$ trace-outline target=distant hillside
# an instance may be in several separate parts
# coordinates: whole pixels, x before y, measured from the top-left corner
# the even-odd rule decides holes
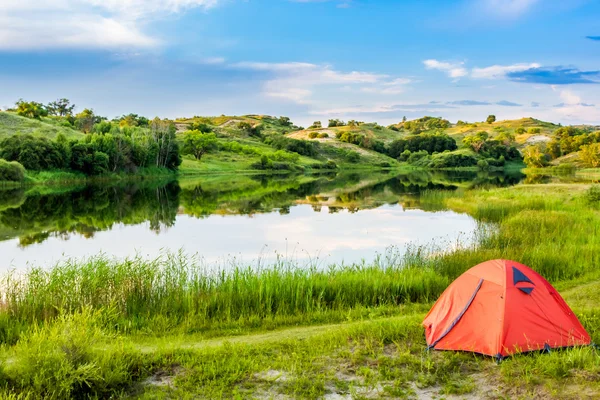
[[[46,117],[39,120],[22,117],[12,113],[4,112],[0,112],[0,139],[20,133],[22,134],[33,133],[42,135],[52,139],[56,137],[60,132],[69,138],[74,137],[83,137],[83,133],[70,127],[61,126],[59,121],[56,120],[51,117]]]

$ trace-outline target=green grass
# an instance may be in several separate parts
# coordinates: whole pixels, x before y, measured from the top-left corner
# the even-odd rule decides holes
[[[4,138],[18,133],[25,134],[31,133],[41,135],[53,139],[60,133],[64,134],[68,138],[80,138],[84,136],[84,134],[76,130],[69,127],[60,126],[56,121],[51,118],[44,118],[41,120],[32,119],[19,116],[13,113],[4,112],[0,112],[0,140]]]
[[[84,262],[65,262],[50,270],[32,269],[24,275],[6,274],[1,284],[5,299],[0,315],[1,338],[5,344],[0,350],[0,387],[15,398],[39,397],[188,398],[265,398],[281,396],[316,398],[335,393],[356,398],[385,397],[414,398],[427,393],[442,396],[471,394],[478,397],[490,393],[497,398],[595,398],[599,393],[600,356],[594,348],[578,348],[544,354],[518,355],[498,367],[488,358],[466,353],[426,353],[420,322],[433,301],[453,279],[475,264],[493,258],[513,258],[537,270],[560,289],[596,342],[600,341],[600,272],[600,205],[596,191],[586,184],[553,184],[549,185],[522,185],[510,188],[426,192],[420,199],[431,206],[468,213],[483,223],[476,246],[445,250],[432,246],[411,249],[405,256],[362,265],[302,270],[283,258],[276,266],[257,270],[243,268],[212,273],[188,256],[170,254],[151,261],[136,259],[121,263],[100,257]]]

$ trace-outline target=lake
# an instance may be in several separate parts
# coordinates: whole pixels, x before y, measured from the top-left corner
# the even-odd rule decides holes
[[[524,176],[519,174],[415,172],[397,175],[391,173],[363,174],[356,173],[302,176],[265,176],[255,175],[211,176],[167,182],[142,182],[96,185],[66,186],[0,190],[0,271],[31,266],[49,266],[68,258],[84,258],[103,253],[112,257],[154,257],[167,251],[196,254],[209,265],[226,266],[234,260],[239,264],[254,266],[271,263],[279,257],[307,266],[325,267],[329,265],[373,260],[377,255],[390,257],[400,255],[410,245],[442,244],[447,247],[468,244],[478,223],[469,216],[442,209],[427,200],[427,193],[485,186],[504,186],[518,184]]]

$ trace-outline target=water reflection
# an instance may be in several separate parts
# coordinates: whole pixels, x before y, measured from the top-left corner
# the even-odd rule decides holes
[[[330,261],[356,261],[388,246],[445,235],[452,239],[461,232],[471,231],[475,224],[469,217],[448,212],[434,214],[430,211],[441,211],[438,204],[429,204],[419,195],[426,190],[452,190],[484,186],[503,186],[517,184],[524,176],[483,173],[463,173],[417,172],[395,176],[390,174],[337,174],[306,176],[213,176],[190,180],[166,182],[141,182],[116,185],[97,185],[62,188],[35,188],[0,191],[0,267],[14,266],[19,267],[29,262],[49,264],[64,256],[87,256],[103,251],[114,256],[132,256],[137,250],[152,255],[161,248],[175,250],[181,248],[214,259],[232,254],[250,259],[265,255],[265,251],[293,252],[300,257],[322,254],[332,257]]]

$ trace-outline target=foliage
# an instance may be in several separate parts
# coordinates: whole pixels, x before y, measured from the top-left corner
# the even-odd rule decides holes
[[[155,166],[171,169],[176,169],[181,163],[181,156],[179,150],[179,146],[176,140],[176,128],[174,123],[169,120],[162,120],[157,117],[150,122],[150,137],[153,150],[156,152],[156,159]]]
[[[439,129],[445,129],[450,127],[450,122],[446,119],[435,117],[426,116],[421,118],[410,121],[403,122],[402,126],[405,130],[409,131],[413,134],[419,134],[424,131],[427,131]]]
[[[280,125],[286,127],[290,127],[293,125],[289,117],[281,116],[277,120]]]
[[[548,145],[550,156],[555,159],[568,154],[579,151],[584,147],[596,143],[600,143],[600,131],[591,133],[587,132],[584,130],[569,126],[570,127],[562,127],[556,130],[554,134],[554,137]]]
[[[457,145],[455,140],[447,135],[443,134],[425,134],[423,135],[413,136],[406,138],[398,139],[392,142],[389,146],[387,152],[390,157],[397,159],[407,150],[410,152],[425,151],[429,154],[436,152],[442,152],[448,150],[452,151],[457,149]]]
[[[146,117],[140,116],[137,114],[130,113],[132,114],[124,115],[116,119],[116,120],[121,128],[126,127],[142,127],[147,128],[150,121]]]
[[[253,125],[252,124],[248,122],[243,121],[239,123],[238,122],[237,128],[247,135],[253,137],[262,137],[261,133],[263,129],[263,126],[259,124]]]
[[[20,163],[13,161],[9,162],[0,158],[0,182],[3,181],[20,182],[24,180],[25,176],[25,168]]]
[[[328,127],[338,127],[347,125],[342,121],[338,119],[330,119],[328,122]]]
[[[537,144],[539,145],[531,145],[526,147],[523,152],[524,160],[525,164],[530,167],[535,167],[539,168],[547,166],[549,163],[549,157],[546,153],[543,145]]]
[[[213,127],[206,123],[201,121],[195,121],[188,125],[188,130],[193,131],[199,131],[203,133],[210,133],[214,131]]]
[[[16,107],[16,111],[18,115],[23,116],[28,118],[41,119],[41,117],[48,116],[48,111],[43,104],[33,101],[27,102],[21,99],[15,103]]]
[[[88,109],[86,108],[75,116],[75,127],[85,133],[91,132],[93,128],[95,123],[101,121],[95,115],[92,109]]]
[[[322,132],[320,133],[319,133],[317,137],[320,138],[328,138],[329,136],[326,132]]]
[[[129,135],[111,129],[110,133],[91,133],[82,140],[68,139],[60,133],[54,141],[47,138],[29,134],[25,135],[16,135],[6,138],[0,142],[0,158],[21,163],[27,170],[36,171],[66,169],[82,172],[87,175],[96,175],[108,172],[132,171],[139,167],[148,167],[153,166],[172,169],[176,169],[181,163],[181,158],[179,154],[179,147],[175,139],[175,133],[174,126],[168,121],[154,120],[152,130],[133,132]]]
[[[586,199],[589,204],[600,204],[600,185],[598,184],[594,184],[596,185],[593,185],[587,190],[586,195]]]
[[[485,144],[489,137],[489,133],[485,131],[481,131],[474,134],[467,135],[463,140],[463,142],[466,146],[470,147],[477,153],[479,153]]]
[[[265,138],[265,143],[279,150],[285,150],[291,152],[297,153],[304,156],[313,157],[317,155],[318,143],[306,141],[307,140],[299,140],[290,138],[280,135],[273,135]]]
[[[477,167],[481,170],[488,170],[490,165],[489,164],[486,160],[479,160],[477,163]]]
[[[486,120],[487,123],[489,124],[493,124],[496,120],[496,116],[494,115],[489,115]]]
[[[322,124],[321,121],[316,121],[308,128],[311,129],[320,129],[322,128]]]
[[[351,163],[358,163],[360,160],[360,154],[357,152],[353,151],[349,151],[346,156],[346,160]]]
[[[594,143],[581,147],[581,158],[589,167],[596,168],[600,167],[600,143]]]
[[[217,147],[217,139],[215,133],[204,133],[197,131],[188,131],[183,134],[183,140],[182,155],[191,154],[199,161],[205,153]]]
[[[70,100],[66,99],[67,98],[63,98],[49,103],[46,107],[49,115],[64,117],[71,116],[75,108],[75,105],[70,103]]]
[[[318,137],[318,132],[314,131],[310,132],[309,132],[308,136],[310,139],[314,139]]]

